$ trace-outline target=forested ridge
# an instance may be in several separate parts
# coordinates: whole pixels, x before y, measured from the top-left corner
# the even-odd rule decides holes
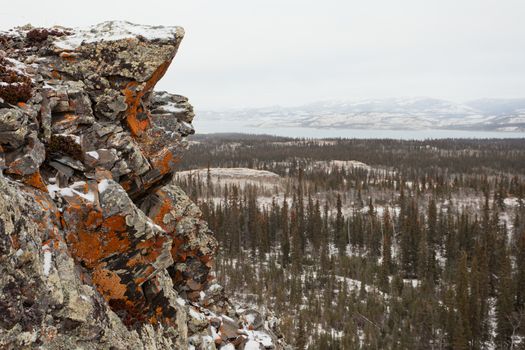
[[[303,140],[241,135],[209,135],[196,138],[182,167],[188,169],[243,167],[271,171],[281,176],[278,182],[228,181],[212,176],[212,169],[200,175],[178,177],[178,181],[200,206],[205,217],[220,243],[220,252],[216,264],[219,280],[229,289],[238,291],[237,297],[272,308],[281,316],[284,335],[300,349],[520,349],[525,347],[525,150],[525,140],[437,140],[415,141],[376,140]]]

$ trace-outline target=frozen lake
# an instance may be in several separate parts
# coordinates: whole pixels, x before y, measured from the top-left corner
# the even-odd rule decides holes
[[[245,125],[240,120],[201,120],[197,117],[193,123],[195,129],[198,134],[216,133],[235,133],[258,134],[264,134],[288,137],[323,138],[341,137],[342,138],[353,138],[380,139],[384,138],[393,139],[419,140],[430,139],[453,138],[525,138],[525,133],[521,132],[503,132],[481,131],[451,130],[427,129],[429,130],[389,130],[367,129],[344,129],[289,127],[270,128]]]

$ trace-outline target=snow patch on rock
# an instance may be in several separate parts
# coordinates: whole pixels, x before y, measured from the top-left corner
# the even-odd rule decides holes
[[[104,41],[116,41],[125,39],[141,37],[149,41],[160,40],[173,40],[184,37],[184,31],[182,27],[174,26],[154,26],[134,24],[126,21],[109,21],[85,28],[77,28],[73,35],[61,37],[57,38],[54,42],[54,46],[63,50],[74,50],[83,45]]]
[[[42,247],[43,252],[44,256],[43,269],[43,274],[46,276],[48,276],[50,272],[51,268],[52,258],[52,253],[49,246],[47,244],[43,246]]]

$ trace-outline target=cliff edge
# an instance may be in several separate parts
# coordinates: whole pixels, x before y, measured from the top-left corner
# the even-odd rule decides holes
[[[217,244],[198,208],[172,180],[181,153],[187,146],[186,136],[192,134],[193,109],[186,97],[153,90],[175,57],[184,33],[183,28],[134,25],[127,22],[106,22],[85,29],[20,27],[0,34],[0,347],[10,349],[30,348],[57,349],[282,349],[284,342],[278,338],[278,320],[269,313],[233,306],[210,272]]]

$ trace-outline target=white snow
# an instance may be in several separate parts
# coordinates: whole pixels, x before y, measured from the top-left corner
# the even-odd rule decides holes
[[[11,63],[13,65],[10,67],[6,67],[11,70],[12,70],[21,75],[26,75],[24,72],[27,66],[23,63],[15,59],[7,57],[5,57],[5,60]]]
[[[52,199],[56,199],[55,198],[57,194],[63,197],[73,197],[76,195],[88,201],[93,202],[95,198],[94,193],[90,191],[87,193],[83,193],[74,189],[76,188],[85,186],[85,182],[75,182],[69,187],[60,188],[57,184],[51,184],[47,185],[47,189]]]
[[[169,102],[165,104],[163,104],[160,108],[161,110],[168,113],[182,113],[187,111],[186,109],[182,107],[178,107],[175,103]]]
[[[51,268],[52,257],[52,253],[49,246],[47,244],[42,246],[42,249],[44,253],[43,273],[46,276],[48,276],[50,272]]]
[[[186,303],[186,302],[183,298],[179,297],[177,297],[176,301],[180,306],[184,306]]]
[[[171,40],[184,36],[184,30],[180,27],[172,27],[139,25],[124,21],[108,21],[96,25],[85,28],[76,28],[73,35],[61,37],[57,38],[54,42],[55,47],[65,50],[74,50],[81,45],[103,41],[115,41],[138,37],[142,37],[148,40]]]
[[[199,320],[204,320],[205,318],[206,317],[202,314],[198,312],[194,309],[190,307],[189,309],[189,313],[192,318]]]
[[[100,193],[102,193],[106,191],[108,187],[109,183],[107,179],[104,179],[98,183],[98,187],[97,185],[98,191]]]
[[[1,81],[0,82],[0,86],[6,87],[7,86],[17,86],[22,85],[19,82],[9,83]]]
[[[211,177],[230,178],[234,179],[253,178],[259,178],[263,179],[265,178],[278,179],[279,175],[275,173],[269,171],[252,169],[248,168],[209,168]],[[183,171],[177,173],[178,177],[198,176],[205,180],[207,175],[208,169],[197,169],[193,170]]]
[[[253,325],[255,321],[255,315],[253,314],[248,314],[244,316],[244,318],[246,321],[248,325]]]
[[[220,350],[235,350],[235,346],[233,344],[229,343],[225,345],[220,347]]]
[[[147,222],[146,220],[147,225],[153,229],[157,229],[158,230],[163,231],[163,228],[160,226],[156,224],[149,219],[148,220]]]
[[[221,315],[221,318],[231,322],[235,322],[232,318],[226,315]]]
[[[99,155],[97,151],[90,151],[85,153],[89,154],[88,155],[97,160],[99,159]]]
[[[252,339],[260,343],[266,348],[270,348],[273,346],[273,342],[271,337],[266,333],[261,331],[251,331],[249,334],[253,337]]]
[[[260,348],[259,343],[253,340],[248,340],[248,341],[245,345],[244,350],[259,350]]]
[[[91,191],[85,194],[81,192],[77,191],[72,188],[68,187],[60,189],[60,193],[62,196],[73,197],[76,195],[88,201],[93,202],[94,200],[94,195]]]
[[[246,168],[210,168],[209,171],[211,177],[211,181],[213,184],[230,185],[234,184],[241,187],[248,185],[261,186],[268,189],[272,189],[276,186],[281,186],[281,177],[277,174],[269,171]],[[198,178],[203,181],[207,181],[208,169],[204,168],[178,172],[176,175],[178,179],[183,179],[191,177]]]
[[[519,205],[519,203],[518,198],[514,197],[504,198],[504,205],[507,207],[514,207]]]

